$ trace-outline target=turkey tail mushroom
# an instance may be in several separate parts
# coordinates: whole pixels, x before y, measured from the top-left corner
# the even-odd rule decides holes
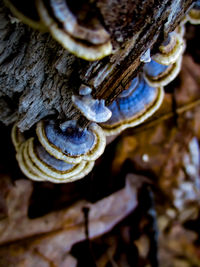
[[[55,17],[50,14],[51,13],[45,5],[43,0],[37,0],[37,4],[38,12],[43,22],[46,26],[54,38],[66,49],[78,57],[91,61],[98,60],[112,53],[112,46],[110,40],[108,40],[108,36],[105,31],[101,28],[93,31],[85,28],[85,27],[80,28],[75,18],[71,13],[66,5],[61,7],[61,1],[56,1],[52,6],[55,13]],[[73,31],[73,35],[69,34],[69,30],[70,28],[72,33]],[[100,35],[103,31],[103,35],[100,39]],[[74,37],[75,35],[78,36],[79,34],[79,38]],[[56,17],[59,18],[59,21],[56,20]],[[60,27],[60,19],[62,23]],[[76,28],[76,31],[72,30]],[[69,24],[67,27],[68,22],[69,20]]]
[[[105,148],[106,142],[105,136],[100,126],[92,122],[87,129],[83,129],[78,126],[76,121],[67,121],[60,126],[56,125],[53,120],[46,122],[42,121],[37,124],[36,132],[39,140],[42,145],[45,149],[50,154],[56,158],[70,163],[78,163],[84,160],[89,161],[93,161],[97,159],[103,152]]]
[[[12,142],[14,146],[16,151],[18,151],[18,150],[22,144],[23,143],[27,140],[26,139],[23,133],[20,132],[17,126],[17,123],[15,123],[12,128],[11,132],[11,136]]]
[[[64,162],[53,157],[49,154],[45,150],[40,144],[36,144],[35,140],[32,138],[30,138],[21,146],[17,154],[17,158],[20,168],[25,175],[29,178],[36,181],[48,181],[56,183],[62,183],[71,182],[82,178],[88,174],[92,169],[94,165],[94,162],[89,162],[83,161],[80,163],[75,165]]]
[[[198,0],[194,5],[192,9],[191,9],[187,15],[187,18],[190,23],[196,25],[200,24],[200,1]]]
[[[181,69],[182,55],[177,61],[172,64],[168,65],[163,65],[153,60],[145,65],[143,71],[144,77],[147,82],[149,85],[154,87],[157,86],[165,86],[175,79],[179,73]]]
[[[42,145],[37,138],[30,137],[27,141],[19,130],[15,124],[12,130],[12,139],[15,146],[17,152],[16,157],[20,168],[23,173],[29,178],[35,181],[48,181],[56,183],[65,183],[74,181],[82,178],[88,174],[92,169],[94,165],[94,161],[92,160],[89,161],[81,160],[77,163],[70,163],[63,160],[58,159],[53,155],[49,154],[47,150]],[[54,136],[55,139],[60,138],[60,136]],[[87,141],[86,144],[87,147]]]
[[[107,121],[110,117],[111,117],[112,113],[105,105],[105,100],[101,99],[102,100],[95,99],[90,95],[83,96],[73,95],[72,97],[72,101],[74,105],[83,115],[85,117],[90,121],[96,122],[99,123]]]
[[[5,4],[9,7],[14,16],[15,16],[24,23],[30,26],[35,29],[37,29],[43,31],[47,30],[47,29],[43,23],[42,23],[38,14],[35,2],[35,0],[24,1],[12,0],[4,0]]]
[[[183,53],[185,49],[185,43],[182,36],[175,31],[170,33],[169,32],[168,38],[161,44],[159,48],[159,52],[152,56],[152,59],[159,63],[163,65],[168,65],[172,64],[178,60]]]
[[[87,25],[85,26],[80,25],[77,18],[71,11],[68,6],[66,1],[64,0],[50,0],[50,6],[52,13],[57,20],[58,21],[62,24],[65,31],[73,37],[82,40],[86,41],[92,44],[97,45],[105,43],[109,40],[109,36],[110,37],[108,33],[102,26],[95,16],[92,16],[91,12],[87,12],[87,14],[82,15],[82,17],[86,17],[87,21]],[[89,19],[89,24],[88,22]]]
[[[164,96],[164,92],[162,87],[152,87],[146,83],[146,82],[141,76],[133,79],[133,80],[129,88],[121,93],[108,107],[112,112],[112,116],[107,122],[100,124],[104,131],[106,136],[118,134],[123,130],[140,124],[152,115],[160,106],[162,102]]]

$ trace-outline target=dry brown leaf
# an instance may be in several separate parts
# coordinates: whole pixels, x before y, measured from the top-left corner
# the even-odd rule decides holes
[[[176,102],[178,106],[181,106],[194,100],[200,98],[200,65],[194,62],[191,56],[185,55],[183,59],[182,66],[180,74],[180,79],[181,83],[179,87],[176,88],[174,94],[175,94]]]
[[[169,267],[176,266],[178,267],[177,263],[182,264],[184,264],[179,266],[200,266],[200,247],[199,247],[194,244],[195,240],[197,240],[197,235],[195,232],[188,230],[184,229],[180,224],[176,223],[174,223],[171,227],[169,232],[164,234],[165,233],[161,233],[159,237],[159,256],[160,266],[165,267]],[[178,261],[181,259],[182,263]]]
[[[85,201],[80,201],[71,206],[67,209],[52,213],[37,219],[31,219],[27,218],[27,212],[28,202],[32,189],[32,182],[25,180],[21,180],[17,181],[15,186],[11,189],[8,195],[8,213],[9,217],[0,223],[1,229],[1,235],[0,239],[2,244],[4,243],[26,238],[31,236],[34,238],[18,243],[5,246],[0,249],[0,266],[11,266],[14,262],[16,267],[23,263],[23,266],[38,266],[39,258],[41,259],[41,266],[51,266],[50,263],[55,264],[52,266],[61,266],[63,259],[67,254],[75,243],[82,241],[86,238],[85,231],[85,219],[82,210],[85,206],[89,208],[89,237],[93,238],[103,234],[109,231],[120,221],[136,208],[137,202],[137,183],[138,177],[130,175],[126,180],[126,186],[119,191],[93,204]],[[46,234],[38,237],[34,236],[42,234]],[[28,259],[31,259],[28,264]]]

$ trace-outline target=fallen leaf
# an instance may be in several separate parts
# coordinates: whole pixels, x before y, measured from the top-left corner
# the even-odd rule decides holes
[[[43,262],[41,266],[51,266],[50,263],[52,263],[56,266],[61,266],[64,257],[70,250],[72,246],[76,243],[86,239],[85,230],[85,219],[82,211],[84,207],[89,207],[89,223],[88,228],[89,234],[89,238],[94,238],[110,231],[113,227],[134,210],[137,205],[137,183],[138,177],[130,175],[126,180],[126,187],[93,204],[83,200],[74,204],[67,209],[51,213],[40,218],[34,219],[28,219],[27,214],[28,200],[32,191],[32,182],[25,180],[21,180],[17,181],[15,186],[11,189],[8,195],[9,208],[8,213],[9,217],[4,220],[3,225],[1,223],[1,234],[0,238],[1,244],[32,237],[30,239],[1,247],[0,252],[1,266],[12,266],[14,261],[16,266],[21,266],[23,261],[23,266],[38,266],[39,258]],[[28,259],[32,259],[30,265],[26,263]],[[50,265],[44,265],[48,263]]]

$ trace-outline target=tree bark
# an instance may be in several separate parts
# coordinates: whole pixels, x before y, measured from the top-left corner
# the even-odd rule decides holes
[[[141,55],[148,49],[151,48],[151,55],[155,52],[158,46],[170,32],[174,30],[190,7],[191,7],[193,0],[159,0],[155,1],[151,0],[139,0],[135,1],[125,0],[97,0],[95,4],[103,23],[110,34],[114,50],[113,54],[101,60],[93,62],[88,62],[76,57],[65,50],[47,33],[41,33],[16,20],[10,12],[5,6],[2,0],[0,0],[0,77],[1,81],[0,86],[0,121],[7,125],[17,121],[21,131],[27,130],[44,117],[52,115],[59,119],[65,120],[74,118],[80,121],[85,125],[88,123],[74,107],[71,100],[72,95],[77,93],[81,84],[89,85],[92,89],[93,98],[104,98],[107,104],[111,103],[117,96],[121,92],[128,87],[132,79],[142,68],[143,64],[140,60]]]

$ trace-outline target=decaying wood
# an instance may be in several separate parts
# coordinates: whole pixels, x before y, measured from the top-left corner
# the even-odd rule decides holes
[[[158,45],[177,25],[191,6],[193,0],[183,0],[179,1],[173,0],[154,1],[150,0],[145,1],[139,0],[135,1],[125,0],[99,0],[95,2],[104,25],[111,35],[114,51],[112,55],[99,61],[89,62],[77,58],[66,51],[55,41],[51,37],[48,33],[41,33],[32,29],[13,18],[11,13],[4,5],[2,0],[0,0],[0,77],[1,81],[0,85],[0,120],[7,125],[17,120],[19,128],[23,131],[28,129],[45,116],[52,115],[62,119],[71,118],[79,119],[81,116],[73,106],[71,100],[72,94],[77,92],[81,84],[89,85],[93,90],[93,96],[96,98],[105,98],[108,105],[122,91],[129,86],[131,80],[136,74],[142,68],[143,64],[140,60],[140,56],[150,47],[154,51]]]

